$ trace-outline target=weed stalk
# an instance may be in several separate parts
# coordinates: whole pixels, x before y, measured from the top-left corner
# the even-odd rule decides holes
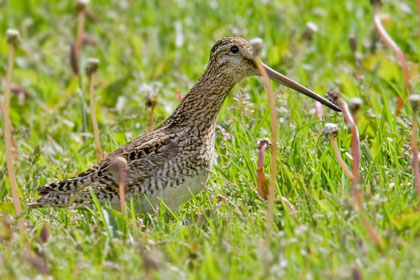
[[[88,78],[88,84],[90,100],[90,110],[93,129],[95,145],[97,161],[98,163],[102,161],[103,154],[102,151],[101,147],[99,131],[95,112],[95,106],[94,87],[95,75],[97,70],[99,66],[99,60],[97,59],[92,58],[87,61],[86,71]]]
[[[335,124],[331,123],[327,123],[324,127],[324,129],[323,134],[324,134],[329,137],[331,145],[332,145],[334,152],[335,155],[339,163],[347,177],[351,180],[349,181],[354,181],[354,177],[352,173],[348,167],[347,166],[342,157],[337,145],[336,138],[338,134],[338,126]]]
[[[73,73],[78,76],[79,74],[79,63],[78,63],[80,51],[81,51],[83,42],[84,34],[84,30],[86,11],[86,6],[89,1],[87,0],[79,0],[76,5],[77,21],[77,30],[75,42],[70,47],[70,63]]]
[[[267,138],[263,138],[257,142],[257,147],[259,151],[258,161],[257,166],[257,191],[259,195],[262,199],[266,200],[268,199],[269,191],[268,184],[266,180],[263,168],[263,164],[266,150],[271,147],[271,141]]]
[[[153,121],[154,111],[157,104],[157,99],[150,96],[148,96],[146,102],[146,107],[150,108],[149,117],[148,130],[149,132],[153,130]]]
[[[254,52],[256,58],[255,62],[260,73],[263,78],[265,87],[268,94],[270,106],[271,116],[272,143],[271,154],[270,175],[270,179],[268,197],[267,208],[266,227],[269,232],[271,232],[273,225],[274,212],[275,188],[276,179],[277,171],[277,149],[278,127],[278,122],[276,113],[276,109],[275,100],[272,90],[271,84],[268,76],[265,70],[259,57],[263,48],[263,44],[262,40],[258,39],[251,42]]]
[[[416,0],[417,8],[418,17],[418,21],[419,35],[420,33],[420,0]]]
[[[6,84],[6,89],[4,99],[4,105],[3,112],[5,128],[4,131],[4,137],[6,152],[6,161],[9,180],[13,201],[16,215],[18,218],[18,227],[23,234],[25,231],[25,226],[24,221],[22,215],[22,209],[19,195],[18,190],[13,162],[12,145],[11,129],[12,129],[9,115],[10,101],[11,90],[12,76],[14,64],[14,54],[19,44],[19,32],[15,30],[7,30],[7,39],[9,46],[9,54],[7,75]]]
[[[412,159],[413,169],[415,181],[416,188],[419,200],[420,202],[420,183],[419,160],[419,152],[417,144],[417,135],[418,125],[417,116],[419,111],[420,103],[420,95],[411,95],[409,98],[413,111],[413,116],[411,134],[411,147],[413,155]],[[419,206],[420,208],[420,203]]]
[[[404,88],[407,93],[410,88],[410,75],[408,67],[408,63],[406,59],[404,54],[388,33],[386,31],[381,21],[381,16],[379,12],[380,1],[374,1],[374,20],[375,26],[381,38],[384,42],[395,54],[400,62],[403,71],[404,79]],[[403,105],[403,100],[401,96],[398,96],[397,102],[396,115],[400,116]]]
[[[126,213],[125,191],[126,177],[126,171],[127,164],[126,160],[122,157],[118,157],[113,160],[112,166],[118,179],[119,191],[120,205],[121,213],[124,214]]]
[[[89,1],[83,0],[79,0],[76,6],[77,15],[78,19],[77,20],[77,33],[76,37],[75,44],[74,43],[76,53],[77,55],[80,51],[82,46],[84,33],[85,17],[86,6]]]
[[[176,94],[177,100],[178,98],[179,103],[181,103],[183,99],[183,96],[181,92],[179,91],[177,91]]]
[[[351,140],[352,158],[353,156],[352,165],[352,169],[351,178],[349,175],[349,178],[352,184],[352,190],[353,196],[360,213],[360,218],[368,233],[377,247],[378,249],[382,251],[382,243],[380,238],[371,224],[368,219],[366,213],[362,200],[362,195],[360,186],[359,181],[359,174],[361,155],[359,134],[357,126],[352,116],[356,116],[358,110],[361,106],[356,106],[357,110],[352,111],[353,113],[351,114],[348,108],[347,104],[342,97],[340,92],[335,89],[330,89],[327,94],[330,99],[339,106],[342,112],[344,118],[346,122],[350,129],[352,136]]]

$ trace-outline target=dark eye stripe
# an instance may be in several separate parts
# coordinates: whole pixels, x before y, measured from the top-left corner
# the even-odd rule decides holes
[[[235,54],[236,53],[238,53],[239,49],[239,47],[235,45],[231,47],[230,50],[231,52]]]

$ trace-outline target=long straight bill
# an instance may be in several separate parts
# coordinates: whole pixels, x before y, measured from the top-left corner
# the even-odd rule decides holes
[[[339,112],[341,111],[339,107],[335,104],[325,98],[321,96],[309,89],[303,86],[289,78],[283,75],[269,67],[263,63],[262,64],[270,79],[271,79],[281,84],[297,91],[321,103],[334,110]]]

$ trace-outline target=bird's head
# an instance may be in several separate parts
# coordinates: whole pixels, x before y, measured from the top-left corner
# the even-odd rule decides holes
[[[225,78],[230,79],[235,84],[247,77],[253,75],[260,75],[257,65],[257,60],[259,59],[256,55],[257,51],[249,42],[242,38],[238,37],[227,37],[217,41],[211,49],[210,58],[208,69],[216,75],[219,75],[221,79]],[[336,111],[340,111],[340,109],[333,103],[305,87],[281,74],[261,62],[262,67],[267,73],[270,79],[293,89],[314,99]]]
[[[234,82],[236,83],[249,76],[258,74],[258,70],[255,63],[253,49],[249,43],[244,39],[237,37],[227,37],[217,41],[211,49],[210,58],[210,65],[217,68],[218,72],[230,77],[234,78]]]

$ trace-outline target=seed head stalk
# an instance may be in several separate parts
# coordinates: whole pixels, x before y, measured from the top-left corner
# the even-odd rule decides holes
[[[354,181],[354,177],[352,173],[349,169],[344,161],[338,148],[336,140],[336,136],[332,134],[332,135],[328,136],[330,137],[330,141],[334,151],[336,157],[343,170],[346,175],[352,182]]]
[[[95,145],[96,154],[97,160],[98,163],[102,161],[103,155],[101,147],[99,131],[96,117],[94,89],[95,75],[99,65],[99,61],[96,59],[88,59],[87,64],[86,70],[88,77],[88,84],[90,100],[90,111],[93,130]]]
[[[374,19],[375,26],[381,38],[384,42],[395,54],[400,62],[402,68],[404,79],[404,88],[407,93],[410,88],[410,75],[408,67],[408,63],[403,52],[401,50],[386,31],[382,24],[379,12],[379,4],[375,4],[374,10],[375,8]],[[397,102],[396,115],[400,115],[403,105],[403,100],[401,96],[398,96]],[[416,1],[419,2],[419,0]]]
[[[417,192],[420,202],[420,182],[419,163],[419,159],[418,155],[419,151],[417,145],[417,126],[418,128],[417,120],[417,116],[414,116],[413,119],[411,133],[411,146],[413,155],[412,159],[413,165],[414,175]]]
[[[353,159],[352,164],[352,174],[353,176],[352,183],[358,183],[359,179],[359,173],[361,156],[360,145],[359,134],[357,126],[354,121],[352,116],[349,111],[346,102],[340,96],[337,101],[337,104],[340,108],[342,110],[343,116],[350,129],[352,136],[351,141],[352,155]]]
[[[16,181],[16,177],[13,163],[12,144],[11,132],[12,128],[11,123],[9,116],[10,100],[11,90],[12,76],[14,65],[14,54],[16,49],[18,45],[18,39],[19,33],[14,30],[8,30],[7,33],[9,48],[8,67],[6,83],[6,89],[4,99],[4,104],[3,113],[5,129],[4,130],[4,137],[6,153],[6,162],[10,186],[15,210],[16,215],[18,218],[18,227],[23,234],[25,231],[25,226],[24,221],[22,215],[22,209]]]
[[[179,103],[181,103],[183,99],[183,96],[181,92],[179,91],[177,91],[176,94],[177,100],[178,98]]]
[[[127,178],[126,173],[127,161],[122,157],[118,157],[114,159],[112,163],[112,167],[117,175],[118,179],[119,192],[120,206],[121,213],[124,214],[126,213],[125,189],[125,187]]]
[[[153,130],[153,121],[154,111],[157,104],[157,97],[147,96],[146,100],[146,104],[145,104],[147,108],[150,108],[149,116],[148,129],[149,132]]]
[[[74,74],[79,77],[79,63],[80,53],[82,49],[84,35],[84,31],[86,12],[86,5],[87,5],[89,1],[87,0],[79,0],[76,5],[77,21],[77,25],[76,38],[74,43],[70,47],[70,65]]]
[[[413,169],[417,194],[420,202],[420,183],[419,160],[419,152],[417,144],[418,122],[417,117],[420,107],[420,95],[411,95],[409,98],[413,111],[413,116],[411,132],[411,147],[413,155],[412,158]],[[419,209],[420,207],[420,203],[419,204]]]
[[[75,50],[77,54],[78,54],[81,49],[82,45],[84,32],[85,18],[85,12],[87,1],[79,1],[79,2],[76,7],[78,19],[77,20],[77,32],[75,44]]]
[[[154,107],[151,107],[149,114],[149,117],[148,130],[150,133],[153,129],[153,124],[154,108],[156,107],[152,106]]]
[[[263,164],[266,150],[271,147],[271,141],[267,138],[265,138],[258,141],[257,146],[259,153],[257,165],[257,191],[259,195],[262,199],[267,200],[269,192],[268,184],[266,180],[265,175],[263,168]]]
[[[346,103],[342,97],[340,92],[335,89],[330,89],[327,94],[332,101],[338,105],[342,112],[344,118],[346,122],[350,129],[352,136],[351,141],[352,155],[353,159],[352,164],[352,171],[351,176],[348,175],[352,185],[352,189],[353,197],[358,208],[360,213],[360,218],[368,233],[379,250],[382,250],[382,242],[379,236],[368,219],[366,213],[362,200],[362,195],[360,186],[359,181],[359,173],[361,156],[360,143],[358,128],[354,120],[356,117],[357,112],[361,106],[355,107],[357,108],[350,113],[349,109]],[[344,167],[343,168],[347,175],[348,169],[346,173],[346,171]]]
[[[277,155],[277,140],[278,136],[277,134],[278,124],[276,112],[276,108],[275,101],[270,82],[269,78],[259,59],[256,59],[256,64],[261,75],[263,76],[264,84],[268,94],[271,111],[271,121],[272,139],[271,158],[270,173],[269,189],[267,207],[266,227],[269,232],[271,232],[273,225],[274,209],[275,191],[275,187],[277,171],[277,161],[276,163]]]
[[[416,0],[417,8],[418,17],[418,21],[419,35],[420,33],[420,0]]]

